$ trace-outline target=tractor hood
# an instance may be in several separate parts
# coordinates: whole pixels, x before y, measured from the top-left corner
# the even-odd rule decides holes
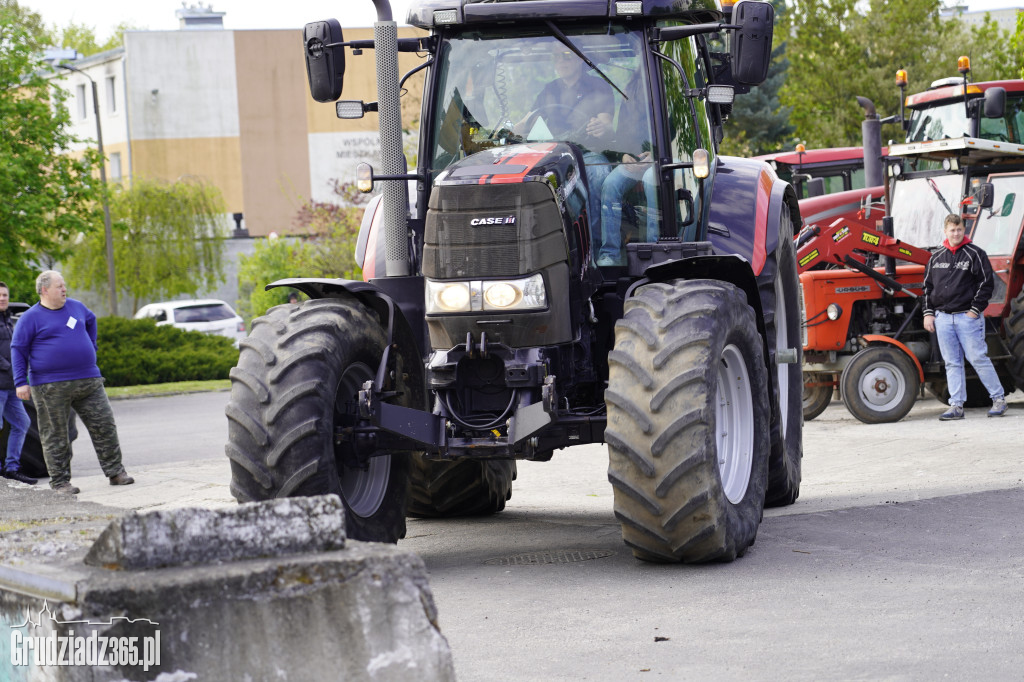
[[[574,269],[581,268],[589,256],[590,235],[586,217],[586,186],[579,157],[573,147],[560,143],[533,143],[492,148],[476,153],[452,165],[438,177],[431,195],[426,218],[423,275],[442,279],[468,276],[505,277],[531,273],[564,260]]]

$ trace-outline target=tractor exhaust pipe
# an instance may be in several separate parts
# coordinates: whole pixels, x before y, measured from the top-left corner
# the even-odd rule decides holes
[[[865,184],[868,188],[883,185],[883,177],[881,155],[881,121],[871,100],[863,97],[857,96],[857,101],[865,111],[865,118],[862,122],[862,140],[865,175]]]
[[[407,172],[403,145],[398,65],[397,24],[393,20],[389,0],[373,0],[377,10],[378,20],[374,25],[375,52],[378,90],[378,111],[382,166],[384,175],[401,175]],[[408,207],[408,190],[406,181],[384,181],[382,204],[382,224],[385,231],[385,274],[389,277],[410,275],[407,219]]]

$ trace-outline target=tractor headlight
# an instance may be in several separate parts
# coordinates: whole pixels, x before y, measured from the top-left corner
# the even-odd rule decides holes
[[[842,314],[842,309],[838,304],[834,303],[830,303],[826,309],[826,314],[829,320],[832,321],[838,320]]]
[[[453,283],[444,287],[438,292],[437,301],[442,309],[449,311],[461,311],[470,309],[471,294],[468,286],[462,283]]]
[[[543,309],[547,308],[546,293],[542,275],[538,273],[526,278],[510,280],[442,281],[426,280],[426,313],[431,314],[483,311],[517,311]]]
[[[499,282],[493,284],[485,289],[484,294],[484,301],[486,306],[495,308],[504,309],[510,308],[522,298],[522,292],[510,283],[506,282]]]

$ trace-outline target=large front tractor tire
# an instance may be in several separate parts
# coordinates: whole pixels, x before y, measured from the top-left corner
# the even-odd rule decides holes
[[[340,429],[355,426],[358,420],[357,395],[364,382],[374,378],[388,338],[376,315],[353,298],[309,300],[299,305],[276,306],[254,321],[250,336],[241,342],[239,363],[231,372],[231,397],[226,409],[229,429],[226,450],[232,470],[231,492],[239,502],[337,493],[345,504],[347,535],[356,540],[395,542],[406,535],[405,516],[409,477],[409,455],[395,454],[359,459],[352,438],[337,438]]]
[[[610,370],[605,439],[609,447],[609,478],[613,486],[615,515],[619,519],[624,540],[638,559],[663,562],[730,561],[743,554],[754,541],[763,512],[770,445],[768,378],[754,313],[742,292],[731,284],[710,279],[646,285],[626,302],[624,317],[616,323],[615,347],[609,355]]]

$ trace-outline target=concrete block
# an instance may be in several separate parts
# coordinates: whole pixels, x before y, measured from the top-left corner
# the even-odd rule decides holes
[[[25,681],[84,682],[202,680],[379,680],[384,681],[455,680],[449,645],[437,626],[437,613],[422,559],[390,545],[345,540],[326,520],[330,542],[343,542],[344,549],[287,552],[279,556],[241,557],[266,552],[270,547],[297,548],[279,539],[264,544],[246,536],[243,520],[256,520],[268,535],[281,535],[285,528],[301,529],[299,535],[319,528],[317,516],[343,517],[327,498],[256,503],[261,509],[217,510],[212,516],[190,509],[175,513],[129,514],[110,525],[90,552],[91,564],[73,560],[62,564],[0,566],[0,674],[0,680]],[[248,548],[236,554],[214,547],[218,544],[243,544]],[[70,665],[49,665],[63,646]],[[161,546],[148,554],[135,545],[154,541]],[[106,660],[96,660],[100,642],[106,643]],[[199,563],[204,552],[213,563]]]
[[[332,551],[345,546],[344,507],[336,495],[288,498],[219,509],[188,508],[165,511],[129,512],[111,522],[87,554],[85,563],[92,566],[132,570],[240,560],[308,552]]]

